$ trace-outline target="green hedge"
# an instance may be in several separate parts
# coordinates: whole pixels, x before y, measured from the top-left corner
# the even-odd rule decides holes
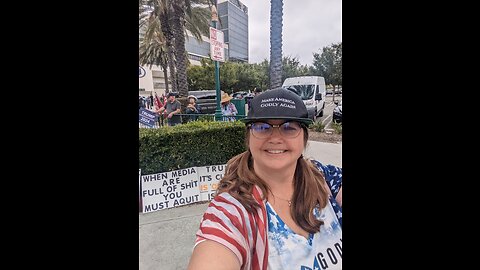
[[[232,157],[246,150],[244,141],[245,125],[240,122],[219,122],[193,121],[185,124],[172,127],[152,128],[139,128],[139,167],[142,171],[142,174],[148,174],[171,171],[196,166],[204,166],[220,164],[225,164]]]

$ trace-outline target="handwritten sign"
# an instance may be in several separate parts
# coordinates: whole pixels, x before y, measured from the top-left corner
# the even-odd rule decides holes
[[[142,175],[139,169],[139,184],[142,212],[145,213],[156,211],[203,201],[209,201],[213,198],[218,186],[219,181],[223,178],[226,167],[226,164],[214,165],[199,167],[192,167],[169,172],[164,172],[146,175]]]
[[[213,198],[214,194],[217,189],[219,181],[223,178],[225,169],[225,165],[211,165],[213,166],[198,167],[199,184],[200,196],[202,201],[209,201]]]
[[[189,204],[200,201],[200,196],[198,186],[198,175],[195,167],[184,169],[169,172],[146,175],[142,175],[142,184],[143,213],[146,213],[163,209]]]

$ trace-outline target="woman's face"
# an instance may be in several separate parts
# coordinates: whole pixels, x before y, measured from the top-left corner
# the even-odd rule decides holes
[[[298,159],[303,152],[305,144],[304,139],[304,131],[302,128],[297,136],[293,138],[287,138],[280,133],[279,128],[275,127],[271,135],[265,138],[259,138],[252,134],[252,130],[249,131],[249,148],[254,160],[254,166],[256,170],[260,169],[265,170],[273,170],[284,169],[288,167],[295,166]],[[284,123],[284,120],[267,120],[263,122],[273,125],[280,125]]]

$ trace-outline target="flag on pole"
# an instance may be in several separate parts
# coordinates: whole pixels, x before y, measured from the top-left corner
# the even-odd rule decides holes
[[[154,101],[155,105],[155,109],[157,110],[160,109],[163,105],[158,96],[156,92],[155,95]]]

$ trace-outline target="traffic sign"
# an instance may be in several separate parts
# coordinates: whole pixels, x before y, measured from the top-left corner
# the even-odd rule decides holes
[[[212,27],[210,27],[210,54],[211,60],[224,62],[225,60],[224,45],[224,36],[223,32]]]

